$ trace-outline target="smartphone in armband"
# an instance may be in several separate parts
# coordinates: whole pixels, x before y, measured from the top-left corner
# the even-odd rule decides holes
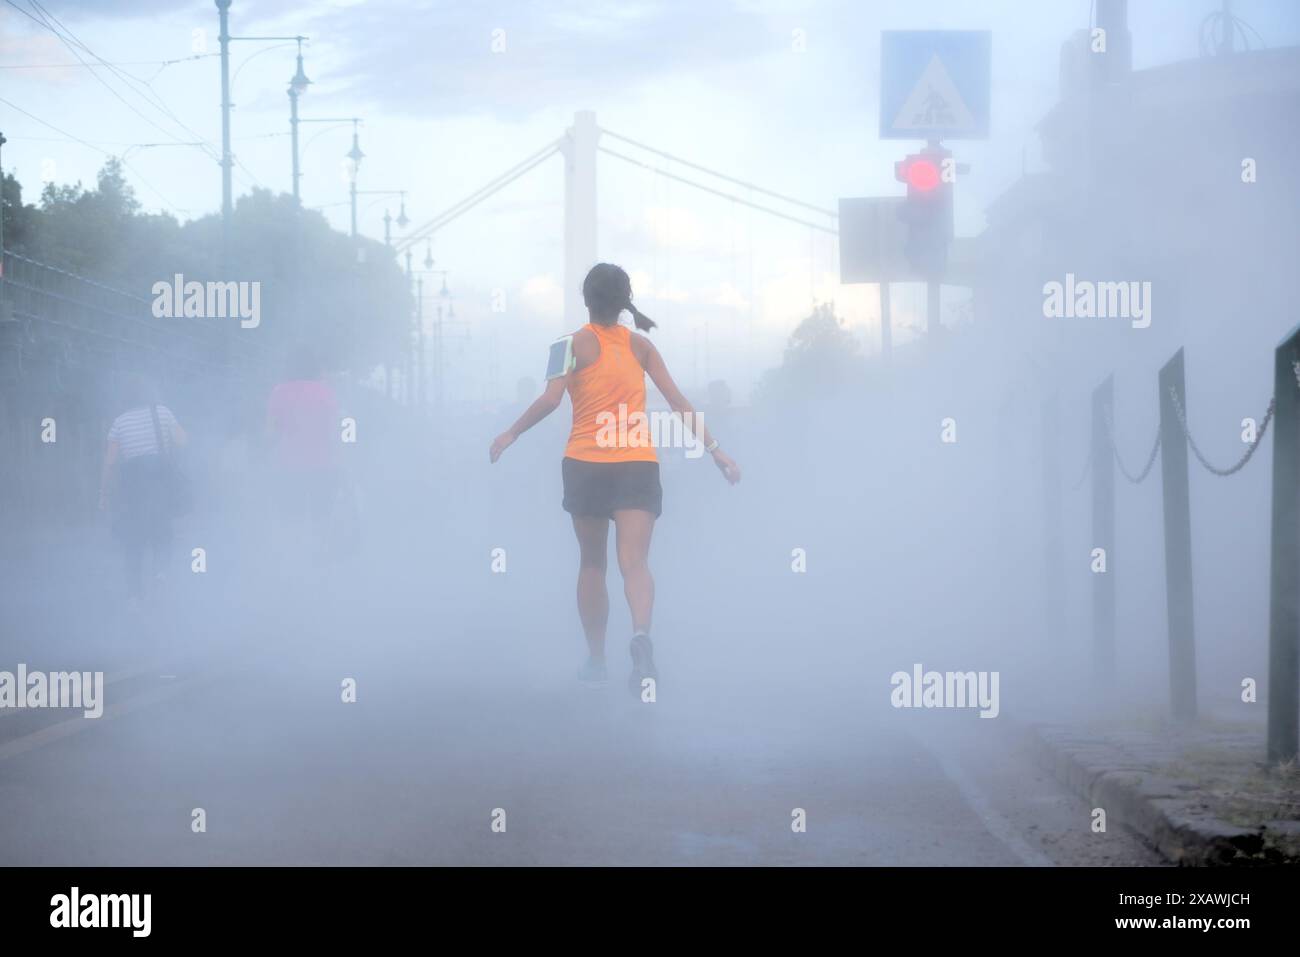
[[[573,369],[576,363],[573,347],[573,335],[567,335],[561,337],[553,342],[550,349],[547,369],[545,379],[550,380],[563,377]]]

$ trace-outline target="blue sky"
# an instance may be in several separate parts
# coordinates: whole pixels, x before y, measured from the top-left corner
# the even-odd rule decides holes
[[[891,165],[909,146],[876,138],[880,29],[990,29],[994,33],[991,137],[950,145],[972,168],[958,192],[958,233],[978,233],[984,205],[1039,159],[1032,125],[1057,99],[1060,46],[1070,33],[1090,24],[1090,0],[900,0],[896,2],[434,2],[430,0],[234,0],[230,14],[234,35],[309,35],[305,67],[314,84],[302,103],[303,116],[363,116],[361,190],[406,189],[410,218],[421,223],[562,133],[577,109],[593,109],[603,127],[815,205],[832,208],[841,196],[897,193]],[[203,149],[132,144],[220,140],[218,60],[195,52],[216,53],[217,15],[211,0],[39,0],[40,6],[97,55],[141,82],[77,65],[75,53],[42,24],[30,0],[5,0],[0,6],[0,93],[0,126],[9,140],[2,159],[34,195],[42,177],[90,182],[107,155],[129,151],[129,173],[145,206],[189,218],[220,207],[220,170]],[[600,254],[629,268],[643,309],[663,322],[661,342],[686,383],[726,376],[743,394],[753,373],[777,360],[784,337],[815,300],[833,299],[870,350],[879,336],[873,287],[838,285],[834,238],[736,206],[602,155],[600,174]],[[563,171],[555,157],[438,235],[432,250],[458,298],[460,363],[466,396],[511,394],[540,342],[560,329]],[[238,42],[232,60],[237,193],[255,184],[289,190],[286,83],[293,70],[293,46]],[[1198,25],[1218,0],[1131,0],[1129,13],[1136,69],[1196,56]],[[303,198],[346,229],[345,127],[304,126]],[[1300,5],[1288,0],[1237,0],[1232,8],[1274,47],[1300,43]],[[896,300],[897,342],[921,323],[917,300],[904,290]],[[360,230],[378,238],[388,200],[369,196],[362,205]],[[496,290],[505,292],[506,313],[489,309]]]

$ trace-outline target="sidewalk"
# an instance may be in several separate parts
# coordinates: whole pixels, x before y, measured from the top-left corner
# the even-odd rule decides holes
[[[1106,813],[1107,828],[1124,825],[1149,842],[1171,861],[1183,865],[1300,863],[1300,766],[1265,765],[1263,725],[1207,719],[1191,729],[1151,722],[1144,725],[1112,723],[1036,725],[1028,730],[1032,749],[1064,785]]]

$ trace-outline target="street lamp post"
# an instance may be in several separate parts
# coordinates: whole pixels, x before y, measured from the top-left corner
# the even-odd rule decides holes
[[[232,172],[234,161],[231,145],[231,109],[230,44],[237,41],[246,42],[295,41],[298,45],[298,72],[290,82],[291,121],[295,144],[294,192],[297,197],[296,142],[296,100],[309,82],[302,70],[301,44],[308,37],[300,36],[231,36],[229,30],[229,11],[232,0],[214,0],[219,16],[220,30],[219,35],[221,67],[222,151],[221,159],[223,196],[222,201],[222,248],[223,262],[228,260],[233,208]]]
[[[399,213],[395,220],[386,208],[384,218],[384,239],[385,245],[391,248],[391,225],[395,222],[399,229],[405,229],[410,222],[405,209],[406,190],[366,190],[364,191],[357,191],[357,195],[362,196],[368,195],[383,196],[400,196]]]
[[[408,334],[406,352],[407,366],[403,384],[404,397],[408,407],[411,403],[410,383],[414,372],[414,346]],[[412,251],[408,248],[405,253],[405,264],[409,291],[411,288],[413,279],[412,258]]]
[[[347,155],[351,161],[350,172],[351,220],[350,236],[355,241],[357,237],[357,180],[361,158],[365,155],[360,149],[358,139],[358,128],[359,120],[353,119],[353,128],[352,147]]]
[[[422,308],[423,298],[423,281],[421,277],[416,277],[416,315],[415,319],[416,337],[415,353],[417,357],[416,371],[414,392],[417,400],[420,413],[424,414],[427,405],[426,396],[425,365],[424,329]]]
[[[222,148],[222,262],[228,259],[233,204],[232,197],[232,172],[233,160],[231,151],[229,51],[230,37],[228,27],[228,16],[231,0],[214,0],[219,13],[219,34],[221,70]]]
[[[415,399],[422,411],[427,409],[427,386],[428,382],[426,344],[423,316],[423,278],[416,278],[416,304],[414,320],[415,330]],[[436,307],[434,329],[435,366],[434,373],[437,400],[436,409],[440,414],[442,393],[440,347],[443,306],[441,300]],[[423,263],[424,268],[418,272],[418,276],[441,276],[442,287],[439,293],[440,300],[448,299],[449,294],[446,282],[447,271],[432,269],[435,263],[431,251],[431,245],[426,244],[426,253]],[[407,269],[410,274],[411,249],[406,250]]]
[[[313,117],[311,118],[298,118],[297,123],[351,123],[353,127],[353,136],[352,147],[346,155],[350,162],[349,176],[350,180],[351,226],[351,234],[354,241],[356,237],[356,186],[357,172],[361,160],[365,155],[359,148],[357,127],[364,120],[356,117]],[[295,146],[294,159],[295,167],[298,162],[298,154]]]
[[[444,270],[437,317],[435,325],[435,373],[437,377],[435,406],[439,415],[441,416],[445,400],[444,351],[445,345],[443,304],[447,304],[445,319],[450,322],[456,319],[454,304],[446,283],[446,271]]]
[[[422,274],[441,277],[441,287],[438,293],[438,302],[433,313],[433,367],[431,375],[420,372],[419,402],[422,408],[427,405],[427,379],[432,378],[435,384],[434,415],[440,419],[445,404],[444,353],[446,339],[445,324],[468,325],[456,322],[454,302],[447,283],[448,269],[433,269],[434,262],[430,249],[427,245]],[[422,306],[417,306],[417,343],[420,367],[423,371],[426,364],[424,331],[422,317]],[[406,253],[409,273],[410,253],[409,248]]]
[[[306,76],[303,68],[302,45],[303,37],[297,37],[297,65],[296,72],[289,84],[287,93],[290,99],[291,147],[292,157],[292,189],[295,205],[300,205],[300,184],[298,99],[307,89],[311,82]]]
[[[455,319],[454,305],[451,301],[451,296],[447,283],[448,270],[433,270],[428,271],[441,277],[441,286],[433,331],[434,366],[433,375],[435,382],[435,410],[438,417],[442,414],[445,398],[444,365],[444,303],[447,307],[445,318],[449,321]],[[432,256],[426,255],[426,265],[433,265]]]

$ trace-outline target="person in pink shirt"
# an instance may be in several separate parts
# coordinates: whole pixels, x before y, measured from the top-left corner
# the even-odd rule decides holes
[[[289,379],[274,386],[269,399],[267,425],[276,477],[276,505],[283,522],[298,527],[307,526],[314,534],[317,545],[321,544],[339,488],[340,419],[338,402],[334,390],[324,378],[320,362],[313,350],[304,347],[294,359]]]

